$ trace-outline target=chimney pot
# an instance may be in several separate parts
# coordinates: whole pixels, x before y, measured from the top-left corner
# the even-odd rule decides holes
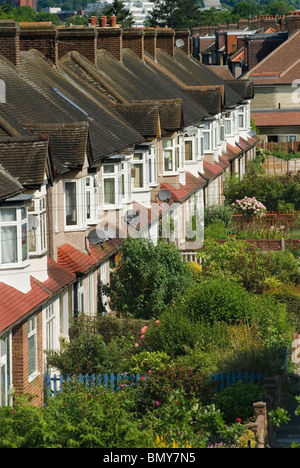
[[[116,27],[117,23],[117,19],[116,16],[111,16],[109,19],[109,23],[110,27]]]
[[[101,16],[99,19],[99,26],[101,27],[105,27],[107,24],[107,16]]]

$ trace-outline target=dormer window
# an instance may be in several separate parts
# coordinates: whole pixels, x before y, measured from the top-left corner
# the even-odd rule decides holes
[[[15,266],[25,263],[28,259],[28,231],[27,208],[23,206],[21,207],[10,207],[0,208],[0,243],[1,247],[0,252],[0,264],[2,267]]]

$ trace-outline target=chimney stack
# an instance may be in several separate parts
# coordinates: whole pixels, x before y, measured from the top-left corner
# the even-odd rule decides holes
[[[182,29],[178,30],[175,30],[175,46],[180,49],[188,55],[190,55],[191,51],[190,42],[190,30],[188,29]]]
[[[175,36],[175,32],[173,29],[169,28],[157,28],[157,48],[159,48],[170,54],[173,58],[174,56]]]
[[[133,28],[123,29],[123,48],[127,48],[131,50],[142,60],[144,60],[144,30],[142,29]]]
[[[157,38],[157,30],[154,28],[145,28],[144,31],[144,50],[155,60],[156,60],[156,56]]]
[[[73,51],[77,51],[93,63],[96,64],[97,62],[97,38],[98,36],[96,27],[88,27],[88,28],[79,26],[79,27],[74,26],[70,28],[57,28],[58,32],[58,57],[59,59],[67,53]]]
[[[26,51],[31,49],[35,49],[42,53],[49,60],[56,65],[58,62],[58,41],[57,43],[58,34],[56,26],[47,23],[43,24],[35,23],[20,23],[19,25],[21,29],[20,36],[20,51]]]
[[[123,34],[123,30],[119,27],[113,28],[115,27],[100,27],[96,29],[98,33],[97,42],[97,50],[104,49],[112,55],[118,60],[122,63],[122,54]]]
[[[11,62],[18,67],[20,60],[20,29],[18,24],[13,20],[0,20],[0,54],[4,56],[7,60]]]

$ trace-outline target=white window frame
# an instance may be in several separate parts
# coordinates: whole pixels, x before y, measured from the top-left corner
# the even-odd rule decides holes
[[[0,406],[7,406],[12,403],[12,399],[10,394],[12,387],[12,333],[8,332],[0,337],[0,391]]]
[[[25,205],[21,206],[10,206],[8,205],[0,207],[0,269],[14,268],[22,266],[24,267],[29,264],[29,253],[28,230],[28,219],[27,208]],[[5,242],[5,237],[2,228],[4,229],[7,228],[14,228],[16,234],[15,238],[16,244],[15,243],[16,251],[16,257],[14,262],[4,262],[4,257],[3,252],[5,249],[5,245],[2,246],[2,242]],[[2,213],[6,210],[12,210],[15,212],[15,216],[13,220],[4,221],[2,217]],[[14,237],[6,239],[7,240],[14,240]],[[24,250],[23,243],[26,247],[26,251]]]
[[[87,224],[97,224],[99,220],[98,221],[99,199],[99,190],[97,182],[95,179],[95,176],[86,176],[85,179],[85,192],[86,208],[86,212]]]
[[[183,156],[184,153],[183,148],[183,139],[181,135],[177,135],[176,137],[164,138],[162,139],[163,151],[163,174],[167,176],[168,175],[177,175],[180,170],[184,167]],[[172,166],[170,170],[166,170],[166,152],[171,153],[171,162]]]
[[[187,164],[195,162],[196,157],[195,156],[196,151],[195,150],[196,146],[196,142],[194,138],[192,137],[185,137],[184,140],[184,152],[185,164]],[[191,146],[191,159],[186,159],[186,143],[189,143]]]
[[[239,131],[241,128],[242,130],[246,129],[246,106],[240,106],[238,109],[238,127]],[[241,121],[242,118],[242,123]]]
[[[70,231],[80,229],[87,229],[86,199],[86,188],[85,186],[86,182],[84,177],[80,179],[67,179],[63,181],[64,191],[64,219],[65,229]],[[67,190],[66,188],[67,184],[73,184],[75,187],[75,195],[76,207],[75,205],[76,213],[76,222],[73,224],[67,224]]]
[[[30,382],[36,378],[39,374],[38,369],[38,340],[37,319],[37,315],[33,315],[27,322],[28,326],[28,371],[29,375],[28,376],[29,382]],[[34,338],[34,361],[34,365],[32,371],[33,372],[30,372],[31,368],[31,362],[30,364],[31,357],[29,351],[29,340],[31,339]]]
[[[225,136],[229,136],[233,135],[234,131],[233,133],[234,126],[233,121],[233,112],[231,111],[227,111],[224,116],[225,126]],[[229,129],[229,125],[230,127],[230,131],[228,131]]]
[[[80,313],[85,313],[85,295],[84,282],[83,278],[79,278],[78,280],[77,299],[78,308],[77,312]]]
[[[157,165],[157,147],[155,146],[151,146],[150,149],[148,157],[148,163],[149,181],[149,185],[150,187],[155,186],[158,184]]]
[[[212,122],[208,121],[207,120],[204,124],[203,130],[202,131],[204,139],[204,153],[211,152],[213,151],[213,139]]]
[[[132,165],[134,169],[134,173],[132,189],[133,192],[143,192],[149,190],[149,185],[148,162],[148,150],[139,150],[135,152],[133,156]],[[135,186],[135,184],[136,170],[141,167],[142,169],[142,183],[138,185],[140,186]]]
[[[47,251],[47,226],[46,203],[46,196],[41,197],[33,199],[31,203],[28,208],[28,220],[32,217],[36,219],[31,230],[28,231],[29,256],[36,255],[44,255]],[[31,239],[35,241],[35,249],[30,248]]]

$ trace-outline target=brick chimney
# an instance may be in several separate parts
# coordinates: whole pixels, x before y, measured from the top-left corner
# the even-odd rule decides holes
[[[0,20],[0,54],[15,65],[18,66],[20,59],[20,29],[18,24],[13,20]]]
[[[289,36],[295,32],[300,29],[300,11],[290,11],[286,16],[286,25],[288,33]]]
[[[49,60],[56,65],[58,62],[58,34],[56,26],[50,24],[28,23],[20,23],[21,32],[20,33],[20,51],[26,51],[31,49],[35,49],[42,53]]]
[[[120,27],[113,28],[115,27],[100,27],[96,29],[98,33],[97,42],[97,50],[102,49],[106,50],[118,60],[122,63],[122,53],[123,35],[123,31]]]
[[[188,29],[182,29],[178,30],[175,30],[175,46],[184,52],[188,55],[190,55],[191,51],[190,42],[190,30]],[[183,46],[182,44],[182,40],[184,44]]]
[[[84,27],[80,26],[78,27],[74,26],[69,28],[57,28],[58,32],[58,57],[59,59],[67,53],[73,51],[77,51],[93,63],[96,64],[97,62],[97,38],[98,36],[96,27]]]
[[[133,28],[129,28],[127,29],[123,29],[123,48],[127,48],[131,50],[142,60],[144,60],[144,31],[143,29]]]
[[[175,32],[173,29],[169,28],[157,28],[157,48],[159,48],[170,54],[173,58],[174,55],[175,39]]]
[[[156,60],[156,56],[157,38],[157,30],[154,28],[144,28],[144,50],[155,60]]]

